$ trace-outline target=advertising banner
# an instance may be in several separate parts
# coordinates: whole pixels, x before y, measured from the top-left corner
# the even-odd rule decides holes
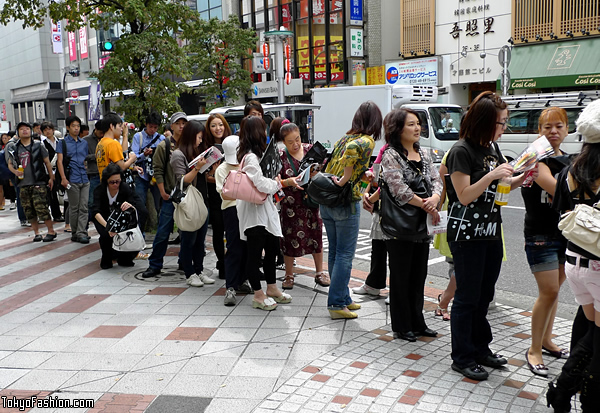
[[[54,54],[63,54],[62,36],[62,32],[61,28],[62,24],[61,21],[56,22],[52,21],[52,27],[51,31],[53,51]]]

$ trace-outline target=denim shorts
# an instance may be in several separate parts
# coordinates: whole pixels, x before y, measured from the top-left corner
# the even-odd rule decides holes
[[[532,236],[525,238],[525,250],[529,266],[532,272],[550,271],[558,269],[560,265],[564,264],[565,262],[566,241],[546,236]]]

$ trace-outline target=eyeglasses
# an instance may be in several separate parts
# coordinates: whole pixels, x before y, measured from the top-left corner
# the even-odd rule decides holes
[[[496,122],[497,125],[502,125],[502,128],[507,128],[508,124],[508,120],[507,120],[503,122]]]
[[[113,181],[108,181],[108,184],[115,185],[117,185],[121,183],[121,180],[111,180]]]

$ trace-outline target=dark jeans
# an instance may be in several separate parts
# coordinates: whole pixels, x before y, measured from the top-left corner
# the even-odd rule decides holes
[[[13,183],[13,187],[15,188],[16,195],[17,207],[18,217],[21,222],[25,222],[27,221],[21,202],[20,193],[20,189],[17,185],[18,177],[17,179],[14,175],[12,179],[11,177]]]
[[[261,275],[260,271],[261,261],[261,257],[263,249],[265,253],[263,263],[263,267],[265,278],[267,284],[276,284],[276,257],[279,250],[280,239],[267,231],[265,227],[261,226],[257,226],[245,230],[245,234],[247,238],[247,249],[246,272],[250,281],[251,287],[256,291],[261,289]]]
[[[52,189],[48,188],[48,202],[53,220],[61,219],[62,215],[58,197],[58,185],[54,184]]]
[[[93,220],[96,229],[100,236],[99,241],[102,253],[101,264],[105,264],[107,265],[112,264],[112,260],[116,259],[118,264],[131,264],[139,252],[123,252],[115,251],[112,247],[113,243],[113,239],[107,232],[105,227],[99,224],[95,218]]]
[[[208,218],[199,230],[190,232],[186,231],[180,231],[181,240],[180,255],[180,263],[182,264],[186,278],[188,278],[194,274],[201,274],[203,270],[203,262],[205,255],[205,241],[208,225]]]
[[[389,252],[390,284],[390,312],[393,331],[401,333],[414,332],[421,332],[427,328],[423,315],[424,297],[424,287],[426,278],[429,253],[429,243],[394,240],[385,240],[386,247]]]
[[[154,206],[157,213],[160,209],[160,203],[161,199],[160,192],[157,185],[151,185],[150,181],[147,181],[138,175],[135,179],[135,189],[136,193],[140,198],[143,204],[146,205],[147,199],[147,194],[149,189],[153,197]],[[142,226],[142,232],[144,229]]]
[[[378,289],[382,289],[386,288],[387,268],[387,259],[388,251],[386,245],[386,241],[377,239],[372,239],[372,245],[370,267],[370,271],[365,282],[367,286]]]
[[[452,359],[461,368],[472,367],[479,361],[492,353],[489,346],[493,338],[491,328],[487,319],[488,307],[494,296],[495,285],[500,272],[503,253],[502,240],[478,240],[472,241],[449,242],[453,257],[457,287],[452,308],[451,329]]]
[[[167,250],[169,237],[174,227],[174,218],[173,220],[174,206],[172,201],[163,201],[163,203],[159,214],[157,230],[153,243],[153,250],[149,258],[149,267],[153,269],[162,269],[163,265],[163,260]],[[181,250],[180,252],[180,258],[181,256]]]
[[[225,246],[223,240],[225,232],[224,220],[221,208],[222,200],[219,193],[216,190],[216,184],[207,183],[208,191],[208,201],[210,212],[209,217],[212,230],[212,238],[214,251],[217,257],[217,262],[216,267],[220,270],[224,270]]]
[[[239,227],[239,223],[236,206],[232,206],[222,211],[226,237],[227,241],[227,249],[224,260],[226,281],[226,288],[232,287],[236,290],[247,278],[244,273],[246,265],[247,248],[246,241],[240,240]]]
[[[92,221],[92,218],[91,213],[94,201],[93,196],[96,187],[100,185],[100,178],[98,174],[96,174],[92,175],[88,174],[89,184],[90,182],[89,193],[88,204],[89,220]]]

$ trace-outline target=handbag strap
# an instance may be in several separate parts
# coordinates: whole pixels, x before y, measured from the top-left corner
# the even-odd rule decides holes
[[[285,150],[288,160],[296,176],[298,175],[298,170],[296,167],[292,157],[287,148],[286,146]]]

